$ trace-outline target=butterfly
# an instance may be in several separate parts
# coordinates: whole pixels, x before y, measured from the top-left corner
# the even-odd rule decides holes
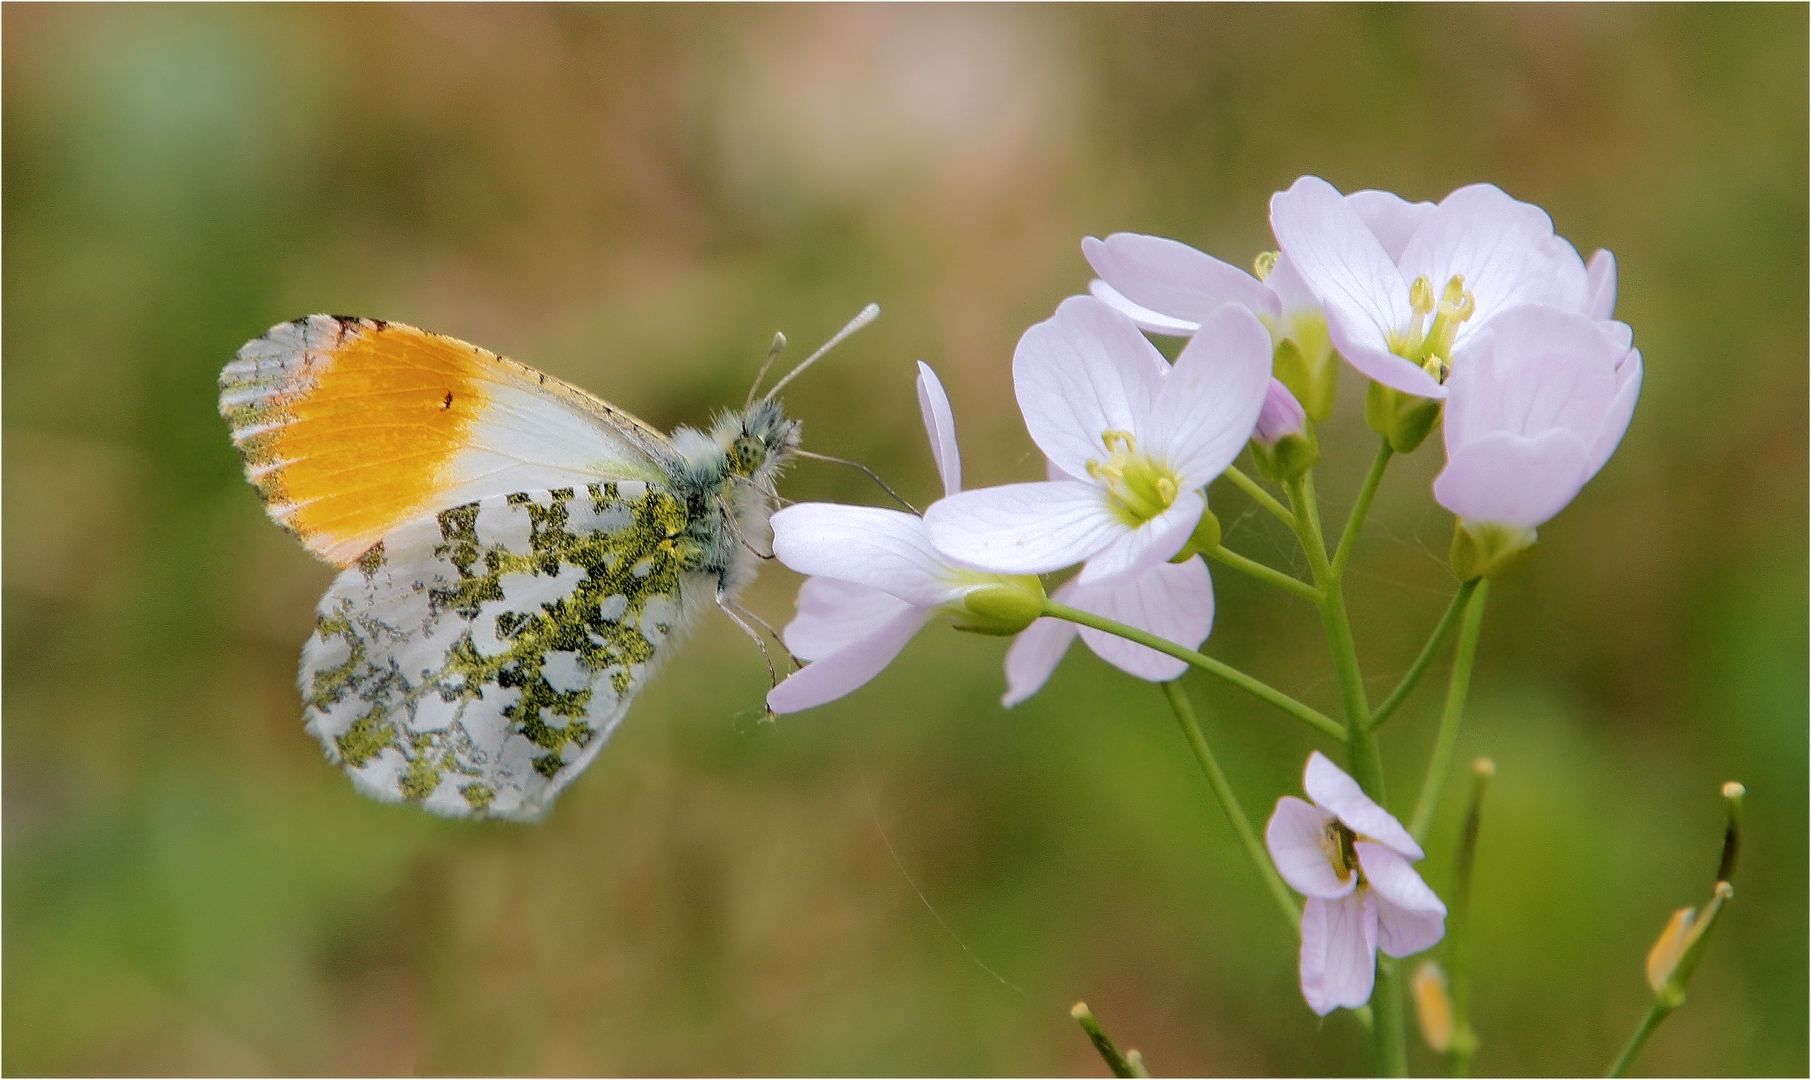
[[[307,727],[362,792],[382,800],[410,802],[441,815],[535,820],[596,756],[676,638],[705,604],[714,601],[737,622],[732,601],[766,556],[749,537],[765,538],[778,474],[800,451],[800,422],[788,418],[774,395],[798,373],[879,313],[872,305],[758,400],[752,388],[743,409],[719,414],[707,433],[682,426],[670,436],[582,389],[464,341],[377,319],[315,315],[279,325],[243,346],[221,373],[219,407],[268,515],[341,571],[319,603],[298,676]]]

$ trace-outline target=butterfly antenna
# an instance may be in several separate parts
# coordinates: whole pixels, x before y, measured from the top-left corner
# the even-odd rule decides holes
[[[782,332],[776,332],[772,343],[764,361],[751,387],[745,402],[745,409],[752,405],[761,382],[764,380],[774,361],[787,345],[787,340]]]
[[[876,473],[871,468],[855,461],[794,449],[793,454],[798,457],[842,465],[854,468],[863,472],[894,500],[912,514],[921,516],[914,506],[897,493]]]
[[[788,373],[763,396],[763,400],[771,400],[790,382],[838,344],[857,331],[872,323],[880,314],[879,304],[870,303],[826,343]]]

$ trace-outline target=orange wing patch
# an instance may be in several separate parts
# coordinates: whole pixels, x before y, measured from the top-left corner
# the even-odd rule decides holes
[[[344,566],[393,526],[435,508],[451,461],[468,444],[471,428],[487,408],[486,373],[498,358],[466,343],[399,324],[314,316],[282,325],[247,345],[222,374],[221,407],[246,462],[248,478],[257,486],[272,516],[298,534],[309,548]]]

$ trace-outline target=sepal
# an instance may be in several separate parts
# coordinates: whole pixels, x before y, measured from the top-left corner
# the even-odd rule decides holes
[[[1461,582],[1479,578],[1496,579],[1506,576],[1520,568],[1532,551],[1537,539],[1537,532],[1532,528],[1492,523],[1473,523],[1460,520],[1455,523],[1455,531],[1450,556],[1452,570]]]
[[[1036,576],[1001,577],[997,582],[983,585],[968,592],[963,598],[961,608],[953,611],[956,616],[955,629],[994,636],[1014,636],[1041,617],[1046,596],[1041,583]]]
[[[1412,452],[1426,439],[1441,418],[1442,401],[1406,393],[1373,381],[1368,388],[1365,409],[1366,420],[1371,429],[1388,440],[1393,451],[1400,454]]]

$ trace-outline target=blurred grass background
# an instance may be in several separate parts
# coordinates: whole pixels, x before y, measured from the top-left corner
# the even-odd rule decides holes
[[[1642,960],[1671,909],[1707,899],[1719,847],[1723,780],[1749,785],[1749,824],[1735,899],[1690,996],[1637,1065],[1654,1074],[1804,1074],[1807,1068],[1806,810],[1807,16],[1805,7],[137,7],[8,5],[4,12],[4,1071],[8,1073],[1103,1073],[1066,1009],[1080,997],[1160,1074],[1357,1072],[1368,1060],[1348,1014],[1317,1022],[1298,997],[1293,933],[1275,916],[1157,695],[1077,649],[1044,693],[1010,713],[997,706],[1003,643],[932,630],[862,693],[772,725],[760,722],[761,658],[726,620],[708,619],[543,826],[455,823],[361,799],[300,728],[294,664],[330,572],[264,519],[215,411],[215,374],[239,345],[275,322],[318,310],[384,316],[472,340],[581,383],[666,428],[738,401],[774,329],[807,350],[870,299],[887,314],[788,394],[813,449],[867,461],[921,500],[936,488],[911,391],[912,360],[931,361],[953,394],[972,487],[1041,475],[1011,400],[1009,360],[1019,333],[1088,281],[1078,239],[1124,229],[1173,235],[1241,265],[1268,245],[1266,198],[1302,172],[1427,199],[1482,179],[1544,206],[1582,251],[1611,247],[1649,375],[1620,454],[1551,526],[1530,571],[1494,591],[1462,753],[1499,761],[1477,873],[1478,1072],[1588,1074],[1605,1067],[1648,1005]],[[1352,572],[1361,654],[1379,696],[1406,666],[1448,597],[1449,518],[1430,501],[1433,443],[1389,475]],[[1212,652],[1331,710],[1337,701],[1311,611],[1223,571]],[[1208,680],[1189,684],[1253,817],[1297,786],[1313,734]],[[1328,514],[1341,514],[1373,452],[1353,380],[1322,437]],[[1384,736],[1396,808],[1407,810],[1429,747],[1443,666]],[[1297,569],[1284,532],[1216,487],[1232,546]],[[784,485],[790,497],[875,502],[860,476],[807,462]],[[1425,872],[1444,891],[1461,807],[1448,798]],[[772,567],[747,600],[783,621],[798,579]]]

